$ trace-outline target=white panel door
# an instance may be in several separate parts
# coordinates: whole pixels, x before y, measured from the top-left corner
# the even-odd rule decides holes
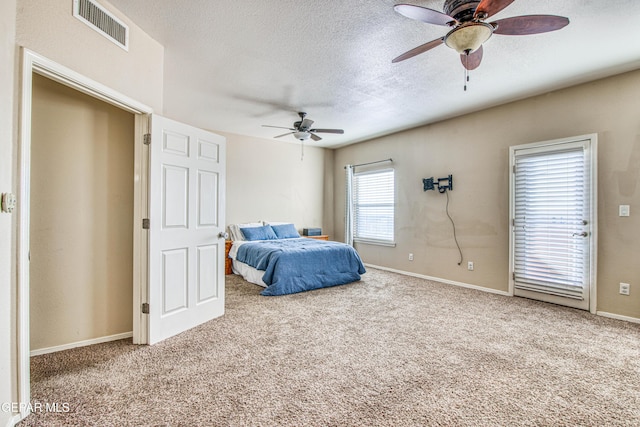
[[[221,235],[224,231],[225,147],[225,138],[154,114],[151,129],[150,168],[149,292],[149,332],[148,343],[153,344],[222,315],[224,311],[224,239]]]

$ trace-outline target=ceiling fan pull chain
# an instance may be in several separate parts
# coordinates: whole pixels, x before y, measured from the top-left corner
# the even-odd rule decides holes
[[[468,67],[467,69],[468,61],[468,51],[467,51],[465,56],[464,73],[464,81],[465,79],[464,86],[464,91],[467,91],[467,79]]]
[[[464,86],[464,91],[467,91],[467,82],[469,82],[469,66],[468,68],[469,55],[470,51],[466,49],[464,59],[464,77],[465,81]]]
[[[465,67],[464,81],[465,79],[464,86],[464,91],[467,91],[467,83],[469,80],[468,71]]]
[[[304,141],[301,141],[301,161],[303,161],[304,155]]]

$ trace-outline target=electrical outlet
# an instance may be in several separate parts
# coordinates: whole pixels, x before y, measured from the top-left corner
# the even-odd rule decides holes
[[[16,198],[15,194],[11,193],[2,193],[0,196],[0,208],[1,212],[12,213],[16,206]]]
[[[630,284],[621,282],[620,284],[619,293],[622,295],[629,295],[630,293]]]
[[[630,206],[628,205],[619,205],[619,216],[622,217],[629,217],[630,215]]]
[[[408,259],[410,260],[408,261],[413,261],[414,259],[414,255],[413,253],[409,253]]]
[[[474,269],[474,263],[471,261],[469,261],[467,266],[469,271],[473,271]]]

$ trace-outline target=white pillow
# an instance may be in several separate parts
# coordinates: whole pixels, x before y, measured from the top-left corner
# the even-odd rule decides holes
[[[258,222],[248,223],[234,224],[230,224],[228,227],[231,240],[235,241],[238,240],[245,240],[240,228],[245,228],[260,227],[264,225],[263,222]]]

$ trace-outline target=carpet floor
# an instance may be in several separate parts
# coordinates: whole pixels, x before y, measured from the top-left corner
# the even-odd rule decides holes
[[[287,296],[260,297],[260,288],[234,276],[226,276],[226,315],[153,346],[136,346],[124,340],[32,357],[32,404],[43,405],[19,426],[528,426],[640,426],[640,325],[601,317],[581,311],[525,299],[500,296],[369,268],[361,281],[353,284]]]

